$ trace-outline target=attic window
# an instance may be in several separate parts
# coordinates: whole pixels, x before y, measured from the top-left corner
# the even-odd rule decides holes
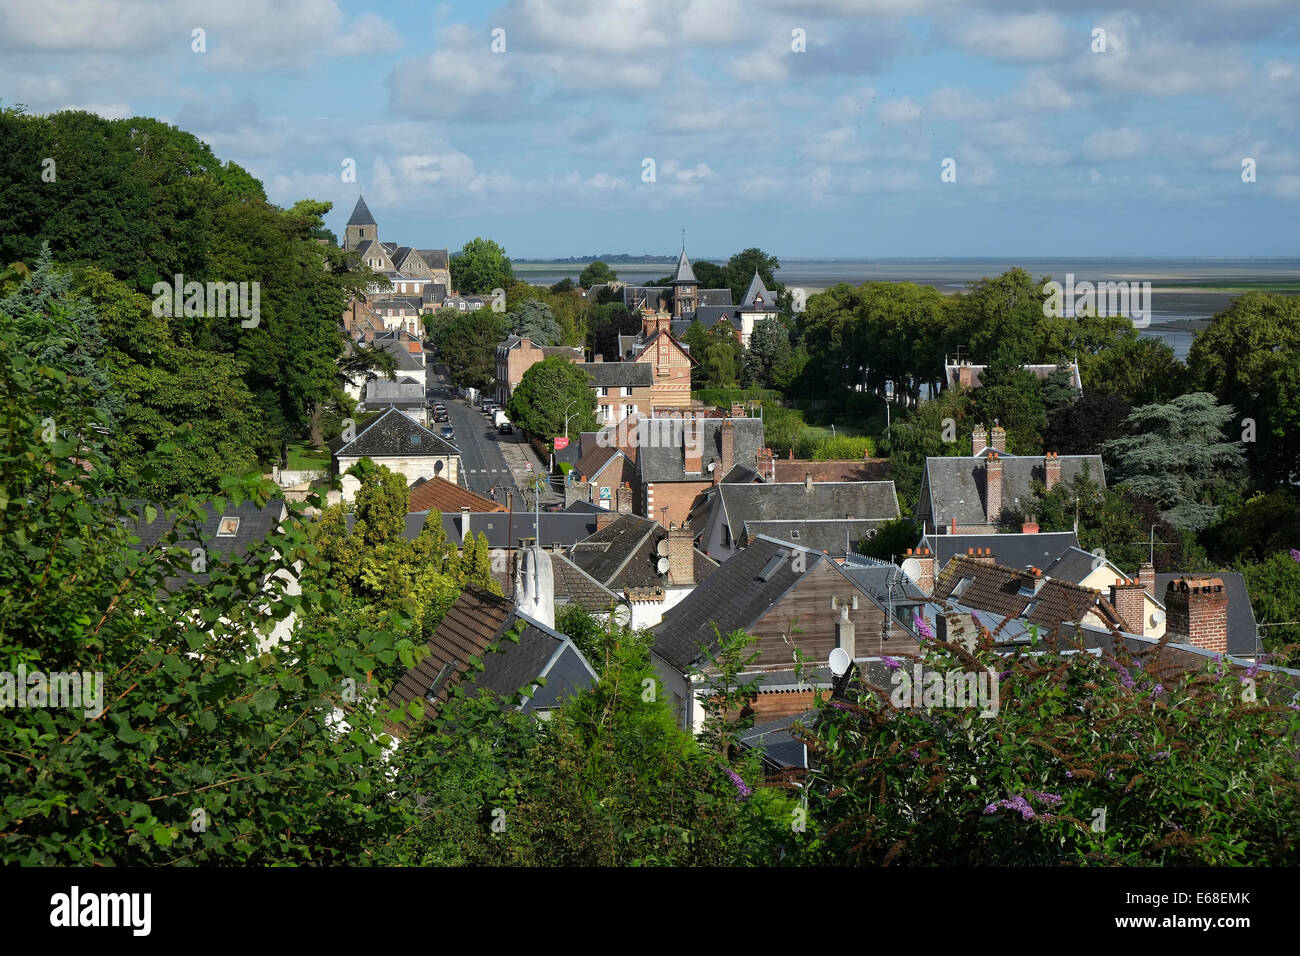
[[[759,579],[765,582],[770,581],[779,567],[784,563],[790,552],[782,550],[772,556],[759,574]]]
[[[962,577],[950,594],[952,598],[960,598],[974,581],[974,577]]]
[[[220,522],[217,532],[217,536],[228,536],[232,537],[237,535],[240,522],[240,517],[223,517]]]
[[[451,674],[458,662],[454,657],[442,667],[427,691],[425,695],[425,699],[431,702],[436,702],[438,695],[445,685]]]

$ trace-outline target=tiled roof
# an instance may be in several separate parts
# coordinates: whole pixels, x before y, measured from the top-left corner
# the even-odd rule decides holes
[[[391,707],[405,709],[413,700],[425,701],[425,719],[431,719],[438,704],[445,703],[452,688],[463,678],[469,668],[469,656],[482,657],[484,670],[471,678],[474,689],[507,696],[530,686],[534,692],[524,706],[525,711],[552,706],[562,697],[584,689],[594,682],[597,676],[570,641],[552,629],[518,612],[510,601],[471,585],[466,587],[429,640],[427,656],[400,678],[387,699]],[[520,619],[525,624],[517,644],[502,637]],[[415,726],[415,718],[406,716],[394,730],[399,731]],[[547,677],[547,687],[539,689],[534,685],[538,677]],[[485,653],[491,644],[499,644],[500,653]]]
[[[816,482],[831,481],[874,481],[887,480],[889,473],[889,459],[863,459],[818,461],[791,459],[776,459],[770,469],[765,462],[761,464],[760,473],[765,480],[773,480],[771,476],[774,470],[776,482],[802,482],[809,473]]]
[[[902,572],[901,568],[889,562],[853,553],[847,556],[840,569],[853,581],[884,605],[891,601],[923,602],[929,599],[907,575]]]
[[[620,454],[620,450],[615,447],[603,447],[597,446],[579,459],[573,468],[581,478],[590,481],[597,477],[601,471],[614,458]]]
[[[505,512],[503,505],[481,496],[439,477],[428,479],[422,479],[410,488],[408,512],[426,512],[434,510],[441,512],[458,512],[464,507],[470,508],[471,512]]]
[[[420,256],[431,270],[445,270],[449,268],[449,261],[448,250],[444,249],[437,250],[417,250]]]
[[[340,437],[330,444],[334,457],[380,457],[459,456],[459,451],[432,431],[422,426],[397,409],[390,408],[372,422],[350,442]]]

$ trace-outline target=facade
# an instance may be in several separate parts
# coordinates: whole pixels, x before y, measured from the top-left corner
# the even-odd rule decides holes
[[[644,418],[637,422],[637,470],[640,486],[636,509],[638,513],[654,518],[662,524],[687,522],[700,496],[715,485],[737,465],[753,468],[763,441],[763,424],[760,418],[683,418]]]
[[[539,346],[532,342],[529,337],[511,335],[496,347],[496,382],[494,398],[504,408],[528,369],[547,358],[560,356],[574,363],[583,363],[584,355],[581,349],[564,346]]]
[[[648,415],[652,404],[653,372],[647,365],[631,362],[607,362],[599,361],[578,365],[591,379],[596,398],[596,417],[599,424],[604,427],[616,425],[628,416]]]
[[[403,475],[409,485],[420,479],[443,478],[452,483],[457,483],[461,465],[461,456],[459,450],[397,409],[388,409],[350,440],[341,437],[332,442],[331,475],[342,478],[342,501],[352,501],[360,485],[354,477],[345,473],[364,456]]]

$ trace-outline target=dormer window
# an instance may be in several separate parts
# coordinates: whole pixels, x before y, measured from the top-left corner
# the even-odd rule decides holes
[[[223,517],[220,522],[217,532],[217,536],[222,537],[232,537],[237,535],[240,522],[240,518],[236,516],[234,517]]]

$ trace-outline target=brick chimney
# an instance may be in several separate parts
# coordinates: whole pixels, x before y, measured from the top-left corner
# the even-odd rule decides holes
[[[977,425],[972,431],[972,455],[978,455],[981,450],[988,447],[988,442],[987,431],[984,425]]]
[[[633,509],[632,504],[632,491],[628,482],[623,482],[617,488],[615,492],[616,500],[616,511],[620,514],[631,514]]]
[[[995,452],[985,459],[986,479],[986,519],[989,524],[996,524],[999,519],[1003,509],[1002,497],[1003,485],[1002,475],[1003,471],[1003,464],[999,454]]]
[[[969,363],[963,363],[959,366],[958,373],[958,381],[959,385],[968,388],[972,386],[974,379],[973,377],[974,371],[972,367]]]
[[[846,652],[851,660],[856,659],[855,623],[849,617],[850,606],[846,603],[840,605],[840,615],[836,623],[836,642],[838,647]]]
[[[731,417],[736,418],[741,418],[746,417],[746,411],[743,403],[733,402],[731,404]]]
[[[915,559],[920,567],[920,572],[916,584],[919,590],[928,596],[933,594],[936,560],[934,555],[927,546],[916,550],[907,549],[906,556]]]
[[[1051,491],[1061,480],[1061,466],[1058,453],[1054,452],[1047,452],[1044,459],[1045,477],[1045,487],[1047,491]]]
[[[1110,601],[1124,624],[1124,630],[1132,634],[1144,635],[1145,593],[1142,583],[1136,579],[1117,579],[1110,589]]]
[[[598,533],[618,519],[619,515],[617,512],[606,511],[602,511],[596,515],[596,529]]]
[[[1220,578],[1197,579],[1181,578],[1169,582],[1165,595],[1167,619],[1166,631],[1171,641],[1190,644],[1213,652],[1227,653],[1227,593]]]
[[[687,586],[694,585],[694,558],[693,537],[690,528],[670,522],[668,533],[669,553],[669,583],[678,586]]]
[[[702,427],[699,421],[694,419],[684,420],[682,427],[684,454],[684,469],[686,473],[699,474],[703,472],[703,452]]]
[[[773,481],[775,477],[775,470],[774,466],[775,460],[773,450],[769,447],[761,449],[757,456],[757,469],[761,477],[766,481]]]
[[[471,535],[471,521],[470,516],[471,512],[469,507],[461,507],[461,541],[463,545],[468,540]]]
[[[1033,516],[1032,516],[1022,524],[1022,534],[1035,534],[1039,533],[1040,528],[1039,524],[1035,521]]]
[[[531,347],[531,341],[529,336],[521,336],[519,344],[520,352],[529,350]]]
[[[1001,454],[1006,454],[1006,431],[999,425],[995,424],[991,433],[991,447],[997,452]]]
[[[735,429],[734,422],[729,418],[724,420],[720,427],[721,435],[721,460],[720,469],[723,475],[727,474],[735,464]]]
[[[988,548],[978,548],[974,549],[968,549],[968,557],[972,558],[979,563],[987,565],[992,565],[996,563],[993,552]]]
[[[1147,594],[1154,599],[1156,596],[1156,583],[1155,570],[1153,564],[1149,562],[1145,562],[1140,566],[1138,578],[1142,583]]]

